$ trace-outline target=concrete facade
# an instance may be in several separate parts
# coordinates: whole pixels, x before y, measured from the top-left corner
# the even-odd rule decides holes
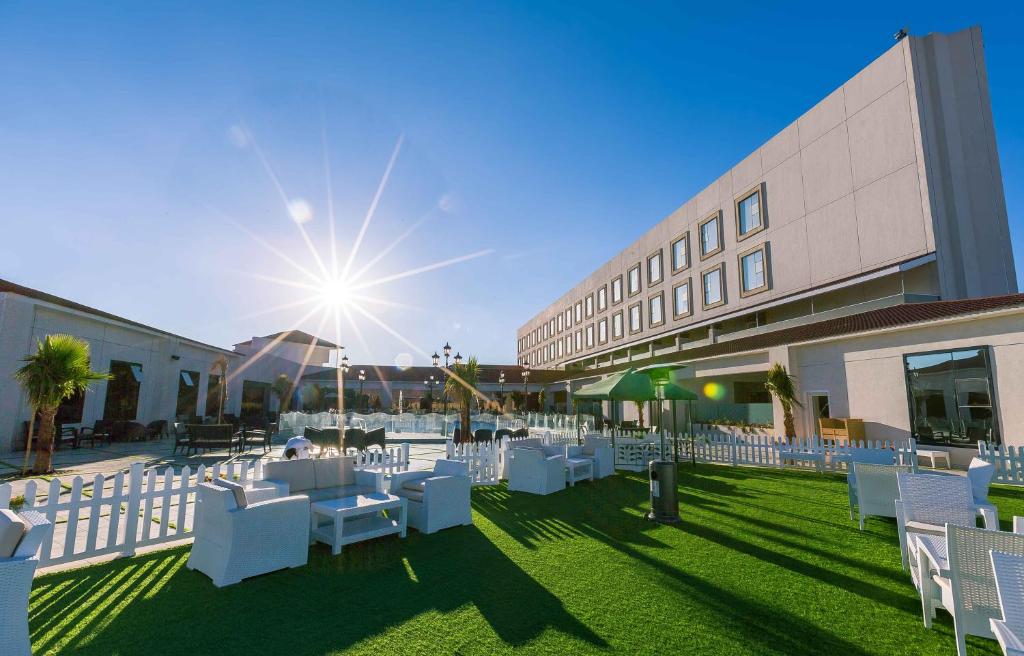
[[[537,367],[591,366],[715,338],[724,326],[745,329],[815,312],[801,297],[814,296],[830,287],[846,289],[851,304],[889,297],[901,302],[1015,293],[1016,284],[979,28],[951,34],[909,37],[901,41],[520,328],[517,333],[518,361]],[[741,258],[760,249],[766,283],[748,291],[741,288]],[[737,216],[740,202],[756,191],[760,202],[760,227],[741,235]],[[721,302],[703,303],[702,277],[717,270],[723,281]],[[721,248],[701,254],[701,225],[716,222]],[[686,238],[686,266],[673,267],[673,243]],[[688,289],[688,309],[676,313],[675,288]],[[639,266],[639,288],[631,293],[628,279]],[[640,329],[630,330],[630,314],[640,312]],[[622,284],[621,300],[613,297],[613,286]],[[662,321],[654,316],[660,298]]]

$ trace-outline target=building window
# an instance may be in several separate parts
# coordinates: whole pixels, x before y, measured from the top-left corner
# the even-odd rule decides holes
[[[642,308],[641,303],[637,303],[629,307],[628,311],[629,330],[631,334],[640,332],[642,329]]]
[[[567,335],[565,339],[565,349],[567,355],[572,354],[573,350],[572,339],[572,335]]]
[[[142,364],[120,361],[111,361],[109,372],[111,378],[107,381],[107,385],[103,418],[117,420],[135,420],[137,416],[139,395],[142,379]]]
[[[665,321],[663,303],[663,293],[659,293],[648,298],[648,305],[649,309],[648,314],[649,326],[652,327],[663,325]]]
[[[542,327],[542,339],[547,339],[549,335],[548,334],[548,325],[546,322]]]
[[[661,282],[663,278],[662,263],[662,254],[661,250],[659,250],[648,257],[647,263],[648,269],[648,286],[652,286]]]
[[[725,301],[723,283],[724,278],[723,273],[724,265],[720,265],[702,273],[703,308],[708,309],[723,305]]]
[[[553,317],[549,322],[549,335],[552,336],[555,334],[556,321]]]
[[[598,342],[602,344],[606,343],[608,340],[608,323],[607,319],[601,319],[598,323]]]
[[[613,279],[611,283],[611,300],[612,304],[617,304],[623,301],[623,279],[621,275]]]
[[[587,348],[593,348],[594,344],[594,324],[589,324],[586,328],[586,344]]]
[[[569,329],[572,325],[572,313],[571,309],[566,309],[564,313],[564,321],[565,329]]]
[[[562,358],[564,354],[563,351],[563,342],[560,338],[557,343],[557,357]]]
[[[628,270],[627,275],[627,292],[630,297],[641,292],[641,286],[640,278],[641,272],[640,264],[637,264]]]
[[[574,307],[574,323],[578,325],[582,320],[582,301],[577,301]]]
[[[560,312],[557,316],[557,332],[560,333],[562,332],[564,327],[563,322],[563,316]]]
[[[703,221],[699,225],[700,247],[701,259],[705,259],[723,250],[721,228],[721,212],[717,212]]]
[[[623,336],[623,314],[621,310],[612,316],[612,339],[621,339]]]
[[[688,316],[692,314],[691,305],[690,282],[688,278],[686,281],[676,285],[673,288],[673,314],[674,318],[679,318]]]
[[[739,264],[741,283],[741,296],[748,296],[768,289],[768,277],[765,264],[766,258],[766,243],[756,248],[739,255]]]
[[[603,286],[598,289],[597,294],[597,309],[599,313],[607,309],[607,286]]]
[[[689,258],[688,235],[684,234],[674,241],[671,246],[671,265],[673,274],[689,267]]]
[[[68,424],[81,423],[84,411],[84,401],[85,395],[83,391],[78,391],[71,396],[61,401],[56,411],[55,420],[58,430],[62,424]]]
[[[206,392],[206,405],[205,416],[219,417],[221,410],[221,376],[216,374],[209,374]]]
[[[582,350],[582,330],[577,330],[574,336],[575,352],[578,353]]]
[[[736,199],[737,240],[741,240],[764,229],[765,227],[761,188],[758,187]]]
[[[181,370],[179,373],[175,416],[190,419],[198,415],[199,383],[200,376],[198,372]]]
[[[269,383],[254,381],[244,380],[242,388],[241,405],[241,418],[265,417],[268,403],[270,388]]]
[[[913,437],[922,443],[974,448],[981,439],[995,444],[1001,442],[992,383],[991,352],[988,347],[973,348],[918,354],[908,354],[904,357]]]
[[[594,313],[594,294],[589,294],[585,299],[585,317],[589,318],[593,317]]]

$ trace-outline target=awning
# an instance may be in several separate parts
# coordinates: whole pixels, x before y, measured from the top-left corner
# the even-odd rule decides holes
[[[573,393],[574,400],[617,400],[646,401],[656,399],[655,389],[649,376],[642,374],[637,374],[633,368],[625,371],[613,374],[601,380],[581,388]]]

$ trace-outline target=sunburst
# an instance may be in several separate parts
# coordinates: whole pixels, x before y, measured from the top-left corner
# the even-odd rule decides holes
[[[440,203],[421,215],[406,229],[366,262],[358,265],[361,247],[372,226],[404,144],[404,134],[398,137],[343,263],[340,253],[326,124],[321,128],[322,163],[324,174],[328,236],[325,255],[317,246],[305,226],[315,219],[310,203],[288,194],[280,176],[250,129],[243,124],[233,128],[234,137],[252,152],[281,202],[282,218],[295,226],[316,269],[302,266],[295,257],[275,246],[220,210],[216,210],[267,252],[294,270],[295,278],[272,276],[261,273],[248,273],[254,279],[295,290],[297,297],[277,305],[246,314],[243,319],[291,311],[297,317],[287,329],[230,373],[228,380],[235,378],[282,342],[289,333],[311,320],[319,326],[314,336],[321,334],[327,325],[333,326],[335,344],[342,345],[346,335],[353,336],[371,360],[376,358],[357,321],[360,317],[423,358],[429,358],[428,351],[420,347],[373,311],[374,307],[416,309],[411,305],[377,295],[391,283],[427,274],[492,254],[494,249],[483,249],[433,262],[418,265],[396,273],[373,276],[374,266],[435,215]],[[309,365],[314,349],[313,341],[306,351],[298,373],[297,382]],[[447,374],[462,384],[466,384],[454,371],[441,367]],[[338,390],[343,388],[342,371],[338,367]],[[478,390],[472,389],[480,399],[486,398]],[[348,331],[343,331],[342,318],[347,323]]]

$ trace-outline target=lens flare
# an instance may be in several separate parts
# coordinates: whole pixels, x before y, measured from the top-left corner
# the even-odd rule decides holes
[[[703,386],[702,390],[705,397],[714,401],[721,401],[726,396],[726,390],[723,384],[715,382],[708,382]]]

